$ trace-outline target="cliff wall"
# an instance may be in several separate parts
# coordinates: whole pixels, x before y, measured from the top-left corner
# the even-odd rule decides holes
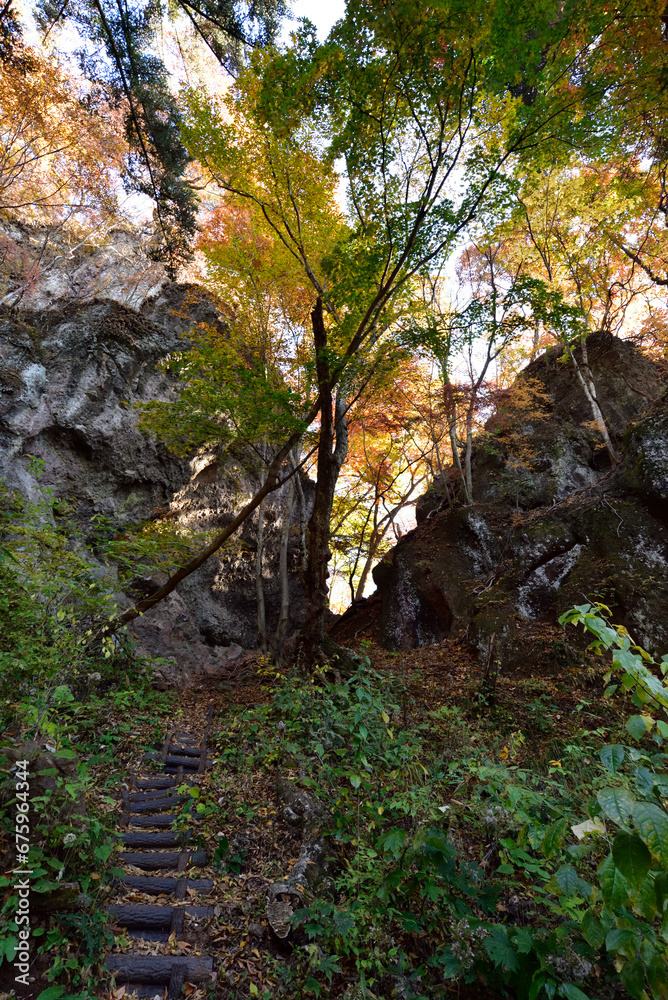
[[[68,298],[42,309],[22,308],[0,318],[0,475],[27,497],[36,498],[40,489],[51,489],[54,500],[63,501],[75,535],[95,550],[101,534],[115,536],[152,519],[166,518],[200,532],[220,530],[259,482],[248,462],[211,453],[179,458],[137,427],[134,403],[172,397],[177,387],[157,366],[169,353],[183,347],[183,336],[196,323],[224,326],[225,316],[197,286],[163,282],[156,294],[144,298],[137,309],[115,299]],[[236,545],[209,560],[163,603],[133,626],[143,652],[167,658],[163,681],[182,687],[197,673],[220,674],[239,651],[257,646],[255,579],[256,521],[250,521]],[[269,629],[277,626],[279,599],[276,551],[285,498],[283,489],[265,503],[266,558],[263,571]],[[301,621],[303,599],[297,571],[299,510],[295,503],[290,551],[292,631]],[[137,579],[119,598],[122,604],[157,587],[161,578]],[[116,570],[100,561],[99,573],[113,578]]]

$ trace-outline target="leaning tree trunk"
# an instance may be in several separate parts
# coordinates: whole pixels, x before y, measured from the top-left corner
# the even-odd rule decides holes
[[[300,647],[301,654],[308,667],[322,662],[325,639],[324,623],[328,600],[328,565],[331,554],[329,546],[331,516],[335,489],[340,470],[347,454],[346,400],[340,387],[334,407],[327,347],[327,335],[324,323],[322,302],[319,297],[311,315],[312,320],[319,391],[319,405],[321,420],[317,468],[317,477],[313,508],[308,526],[308,561],[305,577],[307,604],[307,617],[301,632]]]
[[[595,424],[602,437],[612,464],[617,465],[618,457],[610,436],[606,421],[598,401],[595,383],[589,364],[586,342],[584,339],[581,344],[582,356],[582,365],[579,364],[571,347],[567,344],[568,353],[590,407]]]

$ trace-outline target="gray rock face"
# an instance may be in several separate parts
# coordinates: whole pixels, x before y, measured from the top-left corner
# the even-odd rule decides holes
[[[539,633],[571,605],[601,599],[638,641],[656,653],[668,651],[668,414],[659,369],[628,342],[593,336],[588,345],[592,368],[604,414],[621,460],[613,469],[592,424],[588,403],[572,368],[558,360],[558,351],[549,352],[527,368],[526,373],[543,384],[553,399],[548,418],[526,426],[524,432],[534,455],[519,472],[511,457],[502,421],[493,419],[475,445],[473,458],[474,506],[448,506],[442,484],[435,482],[418,504],[418,527],[404,537],[373,571],[380,599],[378,624],[383,643],[390,648],[415,648],[464,631],[485,662],[493,634],[506,669],[533,669]]]
[[[664,408],[657,410],[630,428],[624,442],[627,465],[627,478],[630,486],[660,504],[665,514],[665,505],[668,500],[668,410]]]
[[[174,382],[157,367],[169,353],[184,346],[182,334],[197,322],[224,326],[224,317],[197,286],[165,284],[157,296],[144,302],[140,312],[114,301],[65,302],[56,310],[20,313],[0,320],[0,475],[26,496],[36,499],[41,488],[50,488],[55,498],[66,502],[75,529],[94,548],[102,530],[111,536],[146,521],[167,518],[199,532],[214,532],[231,520],[240,500],[257,489],[258,479],[240,461],[202,453],[190,459],[179,458],[137,427],[134,403],[171,398],[176,390]],[[255,579],[256,520],[249,521],[235,544],[215,555],[186,581],[166,605],[145,615],[135,629],[144,651],[176,661],[180,670],[170,673],[170,681],[181,687],[194,672],[214,674],[226,660],[216,655],[216,648],[236,643],[247,649],[257,646]],[[278,620],[279,589],[275,553],[284,502],[283,489],[265,501],[267,548],[264,570],[268,625],[273,630]],[[297,572],[298,544],[293,530],[289,559],[291,574],[291,627],[299,627],[304,604]]]
[[[137,233],[121,227],[111,230],[97,245],[93,242],[99,234],[93,234],[87,242],[72,245],[62,233],[50,232],[3,220],[0,227],[5,238],[21,257],[32,264],[30,281],[26,283],[18,274],[6,273],[6,267],[0,262],[0,275],[7,288],[5,296],[10,304],[34,311],[58,308],[66,299],[87,302],[102,298],[137,308],[148,298],[157,294],[168,282],[164,265],[152,260],[147,252],[146,241]]]
[[[156,658],[155,683],[158,688],[180,690],[188,688],[199,677],[215,680],[223,680],[233,676],[235,667],[244,652],[241,646],[234,644],[227,646],[207,646],[202,640],[202,636],[188,606],[179,593],[175,591],[149,612],[133,624],[133,632],[138,641],[137,653],[142,656]]]

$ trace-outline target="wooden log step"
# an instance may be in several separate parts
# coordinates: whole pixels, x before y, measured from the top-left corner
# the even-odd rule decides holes
[[[176,795],[127,803],[127,811],[132,814],[137,813],[141,813],[158,812],[164,809],[179,805],[190,800],[190,796]]]
[[[125,793],[123,799],[129,802],[143,802],[163,798],[168,798],[178,795],[176,789],[172,790],[166,789],[158,789],[156,790],[143,790],[135,792]]]
[[[175,770],[182,766],[185,769],[196,770],[198,765],[198,760],[190,757],[183,757],[168,755],[163,761],[165,768]],[[162,760],[162,756],[158,754],[147,754],[146,759]]]
[[[171,928],[174,913],[183,911],[186,916],[198,919],[204,919],[213,915],[214,910],[212,906],[194,905],[187,904],[181,907],[144,904],[140,905],[132,904],[113,904],[108,907],[108,912],[116,924],[128,928],[144,928],[156,930],[165,930]]]
[[[197,757],[201,756],[202,751],[200,747],[174,745],[170,745],[169,752],[174,755],[190,757]]]
[[[165,987],[148,986],[139,984],[133,984],[131,983],[127,985],[126,992],[128,996],[135,994],[141,1000],[153,1000],[157,996],[163,998],[165,995]]]
[[[186,981],[195,983],[207,980],[213,971],[213,958],[203,956],[183,956],[115,954],[107,956],[105,965],[108,972],[115,975],[119,982],[137,982],[164,985],[169,983],[174,965],[183,963]]]
[[[135,782],[133,787],[138,790],[159,789],[173,788],[177,783],[175,779],[166,777],[158,778],[140,779]]]
[[[154,827],[165,828],[173,825],[177,818],[176,813],[163,813],[165,814],[147,815],[130,815],[129,820],[132,826],[147,827]]]
[[[122,883],[126,888],[152,895],[159,895],[163,894],[170,895],[176,892],[178,883],[186,880],[186,890],[191,889],[206,896],[213,888],[213,881],[209,879],[200,879],[184,880],[176,878],[167,877],[145,876],[127,875],[122,878]]]
[[[188,841],[192,836],[191,830],[180,833],[168,832],[130,832],[122,835],[122,842],[125,847],[147,847],[162,848],[175,847]]]
[[[181,857],[181,852],[164,851],[159,853],[145,852],[121,852],[119,856],[122,863],[126,863],[148,871],[155,871],[163,869],[176,868]],[[204,850],[190,853],[186,866],[192,865],[201,866],[207,864],[208,854]]]

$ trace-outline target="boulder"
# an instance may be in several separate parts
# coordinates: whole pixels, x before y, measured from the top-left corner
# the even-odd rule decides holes
[[[475,441],[473,456],[474,505],[452,500],[456,477],[447,472],[434,482],[417,505],[417,528],[406,534],[373,570],[378,595],[365,608],[346,615],[348,632],[355,631],[354,615],[375,616],[374,631],[388,649],[413,648],[440,641],[452,635],[466,635],[483,668],[493,647],[504,670],[531,673],[541,655],[540,642],[561,613],[574,604],[599,600],[610,607],[616,622],[626,625],[635,639],[656,654],[668,651],[668,411],[660,368],[629,342],[595,335],[588,343],[589,356],[601,403],[620,461],[613,467],[592,422],[588,404],[572,366],[563,362],[558,350],[549,351],[524,370],[552,398],[543,417],[534,415],[523,428],[523,462],[513,460],[514,443],[507,432],[502,406]]]

